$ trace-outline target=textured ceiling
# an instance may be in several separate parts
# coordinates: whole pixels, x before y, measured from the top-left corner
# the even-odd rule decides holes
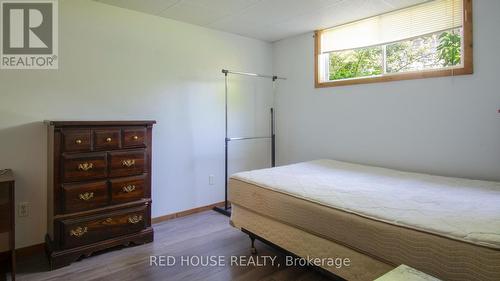
[[[271,42],[318,29],[330,27],[355,20],[424,2],[429,0],[95,0],[95,1],[181,21]]]

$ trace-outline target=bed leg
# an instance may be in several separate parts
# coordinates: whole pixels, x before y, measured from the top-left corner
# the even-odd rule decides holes
[[[253,235],[249,235],[249,237],[251,241],[251,253],[252,255],[256,255],[257,254],[257,250],[255,246],[255,237]]]

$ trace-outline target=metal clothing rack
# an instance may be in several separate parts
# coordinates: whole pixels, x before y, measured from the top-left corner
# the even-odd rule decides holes
[[[246,140],[267,139],[271,139],[271,166],[275,168],[275,160],[276,155],[275,150],[276,146],[275,127],[275,114],[274,107],[270,108],[271,129],[270,136],[263,136],[241,137],[229,137],[228,132],[228,74],[233,74],[238,75],[249,76],[272,79],[273,83],[277,80],[286,80],[286,78],[276,76],[272,75],[267,75],[252,73],[234,71],[223,69],[222,72],[225,76],[225,201],[223,208],[219,207],[214,207],[214,211],[216,211],[229,217],[231,213],[228,201],[228,146],[231,141],[242,141]],[[274,105],[274,92],[273,93],[273,107]]]

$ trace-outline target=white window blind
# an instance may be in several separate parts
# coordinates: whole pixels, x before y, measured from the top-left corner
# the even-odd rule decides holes
[[[410,7],[340,26],[325,30],[321,32],[321,53],[325,53],[343,50],[379,45],[403,40],[441,31],[457,28],[463,26],[463,0],[436,0]]]

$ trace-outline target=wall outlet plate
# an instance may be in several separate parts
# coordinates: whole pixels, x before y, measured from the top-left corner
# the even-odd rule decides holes
[[[215,179],[214,175],[209,175],[209,185],[214,185],[214,181]]]
[[[29,203],[27,202],[20,202],[18,205],[18,216],[21,217],[28,217],[29,215]]]

